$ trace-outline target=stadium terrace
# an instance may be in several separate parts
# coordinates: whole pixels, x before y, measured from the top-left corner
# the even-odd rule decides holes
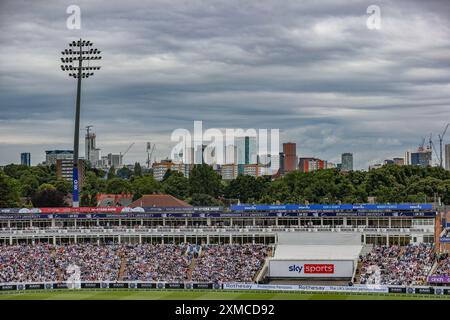
[[[448,236],[448,223],[437,208],[430,204],[289,205],[236,205],[228,207],[96,207],[64,208],[0,208],[0,282],[2,286],[39,283],[65,283],[70,279],[73,265],[79,267],[79,280],[101,286],[103,281],[116,283],[136,283],[156,287],[162,282],[162,287],[172,286],[187,288],[194,284],[211,288],[232,283],[263,283],[277,285],[319,285],[324,284],[365,286],[369,285],[404,286],[450,285],[449,259],[447,250],[438,241]]]

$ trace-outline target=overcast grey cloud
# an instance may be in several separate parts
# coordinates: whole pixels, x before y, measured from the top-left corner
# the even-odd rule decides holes
[[[124,151],[131,142],[136,143],[127,156],[125,162],[146,161],[145,141],[156,142],[158,159],[167,156],[172,146],[170,135],[175,128],[193,129],[193,120],[203,120],[204,128],[280,128],[282,141],[297,142],[299,156],[315,156],[339,163],[341,152],[353,152],[356,166],[361,169],[385,159],[403,155],[407,149],[415,149],[423,136],[439,133],[450,118],[450,1],[336,1],[237,1],[233,0],[173,1],[4,1],[0,2],[0,165],[19,161],[20,152],[31,151],[33,164],[44,161],[44,149],[72,148],[75,82],[60,71],[60,52],[71,41],[80,37],[91,40],[103,53],[102,70],[84,83],[82,102],[82,126],[93,125],[102,154]],[[81,7],[82,30],[68,30],[66,8],[73,3]],[[366,8],[372,4],[380,5],[382,18],[380,30],[368,30]]]

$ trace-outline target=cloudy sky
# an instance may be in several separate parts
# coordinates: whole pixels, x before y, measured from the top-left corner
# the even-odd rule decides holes
[[[146,1],[138,0],[116,1],[45,1],[1,0],[0,6],[0,165],[20,162],[20,152],[31,151],[33,165],[44,160],[44,149],[73,148],[73,125],[76,83],[60,70],[60,53],[70,41],[82,37],[91,40],[103,53],[102,70],[83,83],[81,126],[93,125],[102,154],[124,152],[131,142],[136,142],[124,162],[146,161],[145,142],[156,143],[158,158],[166,157],[174,144],[170,142],[170,135],[175,128],[193,129],[193,120],[202,120],[204,128],[280,128],[281,140],[296,142],[299,156],[314,156],[340,163],[341,152],[354,152],[355,168],[362,169],[388,158],[402,156],[407,149],[416,149],[423,137],[440,133],[450,116],[450,1],[350,1],[224,0]],[[81,30],[70,30],[66,27],[67,7],[76,3],[81,9]],[[374,4],[381,8],[381,30],[370,30],[367,26],[367,7]],[[450,144],[450,132],[445,141]]]

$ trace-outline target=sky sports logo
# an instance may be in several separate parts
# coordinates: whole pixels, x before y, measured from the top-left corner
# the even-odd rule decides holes
[[[334,264],[304,264],[303,266],[294,264],[289,266],[289,272],[294,272],[308,274],[334,274]]]

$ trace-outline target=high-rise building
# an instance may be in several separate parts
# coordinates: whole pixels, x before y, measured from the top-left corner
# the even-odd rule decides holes
[[[419,148],[417,152],[412,152],[411,155],[411,165],[415,165],[419,166],[424,167],[430,166],[432,163],[432,152],[431,148],[427,148],[425,149]]]
[[[88,132],[85,136],[85,158],[88,163],[93,167],[97,167],[99,165],[100,155],[100,149],[96,148],[96,134],[88,131]]]
[[[353,169],[353,154],[351,153],[343,153],[341,156],[341,170],[344,171],[352,171]]]
[[[177,153],[173,154],[173,162],[177,163],[194,164],[194,148],[192,147],[185,146],[184,148]]]
[[[411,150],[410,152],[409,150],[405,152],[404,163],[406,165],[411,165]]]
[[[284,163],[284,171],[285,173],[293,171],[297,169],[298,157],[297,159],[296,150],[296,143],[293,143],[289,142],[287,143],[283,143]]]
[[[255,177],[257,177],[261,176],[261,166],[257,164],[247,164],[245,165],[244,166],[244,170],[243,174]]]
[[[225,147],[225,155],[224,164],[238,164],[238,149],[236,145],[229,145]]]
[[[235,144],[237,149],[237,153],[238,173],[240,174],[244,174],[244,166],[248,164],[256,164],[257,160],[256,137],[244,136],[246,137],[239,137],[235,138]]]
[[[445,168],[446,170],[450,170],[450,144],[446,144],[445,147]]]
[[[188,179],[193,166],[192,164],[176,163],[175,164],[172,160],[166,159],[168,160],[163,160],[160,162],[156,162],[152,164],[154,178],[158,181],[162,181],[168,169],[169,170],[179,172],[183,174]]]
[[[270,164],[269,168],[271,170],[266,172],[270,173],[271,175],[276,174],[279,170],[281,165],[280,154],[272,154],[274,155],[269,155],[270,157]]]
[[[67,181],[72,182],[73,172],[73,159],[57,159],[56,162],[56,176],[58,179],[62,179]],[[83,159],[79,159],[78,169],[79,181],[79,187],[81,188],[83,184],[85,176],[85,162]]]
[[[255,137],[244,136],[246,137],[239,137],[235,138],[235,145],[237,148],[237,160],[238,164],[257,164],[257,141]]]
[[[30,167],[31,165],[31,154],[27,152],[28,153],[21,153],[21,165],[27,166]]]
[[[405,162],[404,158],[394,158],[392,159],[388,159],[384,160],[383,165],[396,165],[401,166],[405,164]]]
[[[73,151],[71,150],[48,150],[44,152],[46,153],[46,159],[45,164],[48,166],[52,165],[56,165],[56,161],[59,160],[73,160]]]
[[[397,165],[401,166],[405,164],[404,158],[393,158],[393,161],[395,165]]]
[[[108,156],[101,156],[101,159],[99,161],[99,167],[103,169],[104,169],[104,170],[109,168],[109,161]]]
[[[315,171],[321,169],[325,169],[326,167],[326,161],[320,159],[312,158],[300,158],[299,161],[299,170],[303,172],[310,172]]]
[[[114,166],[115,169],[121,168],[122,166],[122,156],[119,154],[115,154],[109,153],[107,157],[108,159],[108,166],[110,167]]]
[[[284,175],[285,171],[284,168],[285,160],[285,156],[283,152],[280,152],[279,155],[279,173],[280,175]]]
[[[221,175],[223,180],[232,180],[237,178],[238,174],[238,165],[236,164],[225,164],[221,166]]]
[[[416,152],[406,151],[405,154],[404,164],[407,165],[415,165],[424,167],[429,166],[431,166],[432,162],[432,149],[431,145],[425,146],[423,144],[418,147],[418,148]]]
[[[206,161],[210,159],[207,154],[205,158],[205,151],[207,152],[211,150],[208,150],[207,145],[198,145],[195,151],[195,164],[202,164],[206,163]]]
[[[203,157],[203,164],[214,165],[212,166],[217,165],[217,161],[218,161],[217,157],[216,146],[214,145],[203,145],[202,147],[203,153],[202,151]]]
[[[186,154],[184,158],[186,160],[182,161],[182,162],[186,164],[193,165],[194,163],[194,148],[192,147],[186,147],[185,150]]]

